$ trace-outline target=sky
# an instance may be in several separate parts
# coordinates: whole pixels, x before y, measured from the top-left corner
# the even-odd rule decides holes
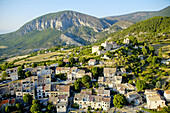
[[[70,10],[77,11],[83,13],[100,18],[103,17],[119,15],[135,12],[140,11],[157,11],[162,9],[170,5],[170,0],[0,0],[0,34],[8,33],[16,30],[26,23],[36,18],[45,14],[61,11],[66,10]]]

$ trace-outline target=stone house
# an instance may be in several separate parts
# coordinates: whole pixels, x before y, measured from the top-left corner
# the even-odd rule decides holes
[[[117,92],[121,94],[126,94],[127,92],[136,90],[136,88],[132,85],[128,83],[124,83],[126,84],[117,84],[115,89],[113,89]]]
[[[115,76],[111,78],[109,77],[99,77],[98,80],[98,84],[101,85],[108,86],[110,88],[115,88],[116,84],[121,84],[122,80],[122,76]]]
[[[165,101],[162,96],[161,96],[156,92],[158,91],[149,90],[145,90],[145,92],[147,103],[147,108],[150,109],[158,109],[162,108],[166,106],[165,103]]]
[[[104,68],[103,74],[104,72],[104,77],[111,77],[115,76],[116,72],[116,68]]]
[[[165,101],[170,101],[170,90],[166,90],[168,91],[164,91],[164,98],[167,100]]]
[[[104,97],[96,95],[92,95],[84,94],[78,93],[80,94],[75,94],[74,99],[74,103],[77,103],[79,105],[79,109],[87,109],[88,107],[89,106],[94,109],[104,108],[102,109],[104,110],[108,110],[110,107],[111,98],[109,97]]]
[[[124,68],[120,68],[121,74],[122,74],[126,73],[126,69]]]
[[[70,85],[51,85],[50,97],[54,97],[58,95],[67,95],[69,98],[70,94]]]
[[[63,61],[65,64],[69,64],[69,59],[63,59]]]
[[[68,96],[66,95],[59,95],[56,97],[49,97],[49,101],[53,103],[52,104],[56,106],[57,113],[62,113],[67,112],[68,104]]]
[[[89,67],[90,66],[93,66],[97,64],[97,63],[96,59],[90,59],[88,62]]]
[[[37,89],[37,98],[45,98],[50,96],[51,84],[47,84],[43,86],[38,86]]]
[[[89,75],[92,79],[92,73],[90,72],[86,72],[86,71],[82,69],[78,69],[77,67],[73,67],[72,69],[71,67],[71,71],[67,73],[67,78],[69,81],[76,80],[83,77],[85,75]]]
[[[16,99],[10,99],[8,100],[2,100],[0,104],[0,108],[3,109],[7,106],[14,106],[16,102]]]
[[[92,49],[92,53],[95,53],[96,51],[97,55],[100,55],[106,53],[106,51],[109,51],[115,48],[119,47],[118,44],[112,41],[110,42],[105,41],[105,42],[100,45],[105,48],[103,50],[99,50],[100,46],[93,46]]]
[[[98,96],[109,97],[110,97],[110,90],[106,90],[105,87],[99,87],[96,91]]]
[[[45,75],[50,74],[52,74],[52,70],[47,66],[40,66],[36,68],[38,69],[37,72],[37,76]]]
[[[12,81],[18,80],[18,71],[17,73],[18,69],[16,68],[12,68],[10,69],[6,69],[6,74],[7,72],[10,77]]]
[[[99,50],[99,46],[93,46],[92,49],[92,53],[98,52]]]
[[[142,97],[135,91],[131,91],[133,92],[129,92],[126,94],[126,98],[128,102],[128,103],[132,103],[133,100],[134,104],[134,105],[138,105],[142,103]]]
[[[123,44],[130,44],[130,42],[129,38],[125,38],[123,42],[125,43]]]
[[[56,70],[56,74],[58,74],[63,73],[63,74],[67,73],[72,69],[69,67],[57,67]]]

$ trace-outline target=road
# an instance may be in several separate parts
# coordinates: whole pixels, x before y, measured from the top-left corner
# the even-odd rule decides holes
[[[140,108],[144,106],[144,104],[140,105],[134,107],[130,106],[125,106],[125,107],[121,109],[113,107],[107,112],[109,113],[119,113],[117,112],[124,113],[136,113],[136,111],[140,111]],[[145,113],[149,113],[149,112],[141,110],[142,111]]]

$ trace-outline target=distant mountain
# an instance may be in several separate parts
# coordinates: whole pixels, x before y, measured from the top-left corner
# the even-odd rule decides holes
[[[117,16],[111,16],[103,18],[103,20],[107,20],[107,22],[112,21],[110,22],[115,21],[126,20],[134,22],[137,22],[148,19],[149,18],[156,16],[168,16],[169,18],[170,14],[170,6],[167,7],[159,11],[149,11],[137,12],[123,15]]]
[[[75,46],[87,45],[94,42],[96,40],[95,34],[96,34],[111,26],[111,24],[105,21],[95,17],[80,13],[73,11],[60,11],[62,12],[53,13],[41,16],[29,22],[24,25],[18,30],[15,32],[3,35],[0,35],[0,45],[5,46],[8,48],[0,49],[0,54],[7,53],[14,53],[14,54],[19,51],[20,52],[27,52],[34,51],[35,48],[37,50],[51,47],[55,45],[77,45]]]
[[[41,16],[29,22],[24,25],[18,30],[14,32],[6,34],[0,35],[0,56],[4,55],[5,54],[14,54],[16,55],[22,53],[26,53],[44,49],[52,47],[56,45],[74,45],[78,46],[87,45],[95,42],[102,39],[102,38],[111,33],[119,31],[127,28],[137,21],[152,17],[152,15],[162,15],[166,16],[169,15],[169,11],[170,7],[167,7],[167,8],[160,11],[154,12],[141,12],[124,15],[120,16],[116,16],[103,18],[98,18],[88,15],[73,11],[63,11],[55,13],[51,13],[46,15]]]

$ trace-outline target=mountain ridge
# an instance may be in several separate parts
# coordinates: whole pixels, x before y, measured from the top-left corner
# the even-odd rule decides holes
[[[56,45],[74,45],[78,46],[87,45],[91,44],[110,33],[112,33],[122,29],[125,29],[132,25],[131,19],[127,20],[119,20],[111,19],[111,20],[104,18],[99,18],[85,14],[74,11],[68,10],[64,10],[66,11],[62,11],[55,13],[50,13],[36,18],[31,21],[28,22],[21,27],[16,31],[11,33],[0,35],[0,45],[8,47],[6,48],[0,48],[0,54],[13,54],[27,51],[28,52],[34,51],[34,49],[39,50],[46,48],[52,47]],[[166,12],[165,15],[169,14],[168,10],[169,10],[170,6],[165,9],[161,10],[162,12]],[[138,21],[139,16],[136,17],[136,21]],[[144,17],[141,16],[142,20]]]

